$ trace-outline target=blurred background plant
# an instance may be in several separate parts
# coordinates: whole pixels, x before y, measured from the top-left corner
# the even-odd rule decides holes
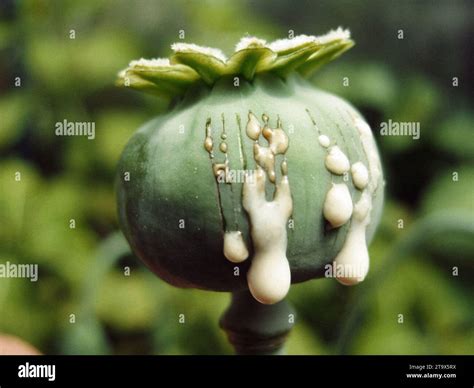
[[[472,1],[402,1],[395,3],[377,0],[353,1],[243,1],[67,0],[3,0],[0,6],[0,219],[0,262],[39,263],[40,282],[0,278],[0,331],[19,336],[46,353],[133,354],[220,354],[232,351],[216,322],[228,303],[229,295],[176,289],[151,275],[129,252],[118,231],[113,188],[115,166],[125,143],[138,126],[166,109],[163,101],[112,86],[116,75],[132,58],[168,56],[171,43],[179,40],[179,30],[186,32],[184,41],[219,47],[229,52],[240,37],[247,33],[271,40],[293,33],[320,34],[340,25],[351,29],[357,47],[315,75],[313,82],[317,86],[343,96],[360,109],[374,129],[384,161],[388,197],[382,223],[371,247],[372,267],[367,283],[349,289],[326,279],[293,286],[289,296],[300,317],[287,345],[290,354],[474,354],[474,306],[473,302],[474,248],[472,229],[474,221],[474,149],[472,97],[474,82],[472,45],[474,8]],[[63,120],[96,122],[96,139],[55,137],[54,124]],[[379,123],[388,120],[421,122],[421,138],[379,136]],[[186,324],[178,324],[179,314],[185,314]],[[21,182],[15,181],[15,172],[21,172]],[[75,230],[69,227],[71,218],[76,222]],[[349,77],[349,86],[344,86],[343,77]],[[458,86],[453,86],[453,76],[458,78]],[[453,277],[453,267],[458,267],[458,275]],[[397,39],[401,29],[405,39]],[[129,266],[130,277],[123,273]]]

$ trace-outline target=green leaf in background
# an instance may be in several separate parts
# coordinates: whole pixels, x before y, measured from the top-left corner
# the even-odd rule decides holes
[[[103,323],[120,331],[145,330],[150,330],[156,311],[157,298],[153,295],[159,295],[157,288],[146,281],[146,275],[141,271],[135,270],[130,273],[130,276],[125,276],[123,272],[115,270],[109,273],[101,282],[96,301],[96,312],[97,316]]]
[[[348,63],[336,62],[317,73],[314,78],[314,82],[316,86],[322,89],[330,91],[345,98],[358,107],[369,107],[386,113],[394,103],[399,92],[399,86],[392,71],[386,66],[376,63],[365,62],[355,63]]]
[[[474,185],[474,166],[466,166],[453,167],[452,169],[440,172],[437,178],[433,183],[426,191],[421,208],[422,212],[426,214],[441,209],[456,209],[465,211],[474,216],[473,183]]]
[[[82,175],[84,179],[91,178],[91,171],[94,170],[96,179],[104,172],[108,177],[113,179],[115,176],[115,168],[125,145],[138,126],[142,124],[149,118],[146,114],[135,111],[113,110],[106,110],[98,113],[97,117],[93,121],[95,124],[95,138],[91,140],[85,138],[61,139],[66,150],[64,157],[66,166],[71,169],[76,173]],[[97,184],[101,184],[99,179]],[[108,187],[110,192],[110,184]]]
[[[24,233],[29,227],[29,220],[31,220],[31,204],[37,192],[44,188],[43,182],[35,169],[28,162],[17,159],[3,160],[0,166],[0,178],[3,183],[0,193],[0,213],[3,225],[9,226],[0,228],[0,240],[2,244],[2,249],[19,254],[18,250],[25,249],[25,244],[20,245],[18,242],[24,242]]]
[[[5,48],[9,45],[14,34],[14,30],[11,25],[14,23],[9,23],[1,22],[0,25],[0,50]]]
[[[440,173],[439,176],[427,190],[423,198],[421,209],[422,213],[427,214],[441,209],[450,210],[459,210],[471,217],[474,224],[474,167],[468,165],[456,167]],[[474,256],[474,242],[471,236],[458,233],[450,233],[448,232],[438,238],[433,240],[427,248],[432,252],[438,252],[442,254],[446,257],[451,257],[456,260],[460,258],[468,258],[472,259]],[[471,259],[470,267],[474,266]]]
[[[159,309],[153,326],[155,354],[228,354],[232,352],[223,331],[218,328],[217,323],[229,302],[230,296],[224,293],[213,293],[190,289],[186,290],[174,288],[157,280],[153,279],[153,281],[161,283],[161,292],[156,296]],[[184,314],[185,323],[180,323],[181,314]]]
[[[1,114],[0,125],[0,149],[7,147],[13,143],[22,133],[22,126],[26,119],[29,109],[28,101],[24,94],[20,92],[12,93],[0,98],[0,110]]]
[[[412,74],[398,79],[399,89],[396,102],[387,113],[389,117],[396,121],[411,122],[421,122],[423,126],[432,122],[439,107],[442,102],[442,97],[436,85],[422,74]]]
[[[41,286],[39,282],[32,282],[28,279],[8,278],[0,280],[0,332],[8,333],[25,339],[43,351],[42,346],[49,338],[54,335],[54,323],[58,314],[60,312],[51,306],[58,307],[60,303],[56,303],[52,304],[51,301],[44,302],[39,294],[41,287],[48,287],[48,282],[44,280]],[[1,254],[1,262],[9,261],[12,263],[24,264],[25,263],[34,263],[34,260],[21,260],[16,257],[7,255]],[[42,276],[41,269],[39,267],[39,276]]]
[[[25,254],[36,258],[40,264],[49,266],[67,279],[73,284],[77,285],[83,277],[91,258],[94,247],[97,241],[84,216],[84,210],[87,200],[85,187],[75,181],[64,178],[50,183],[44,190],[34,193],[29,193],[31,199],[26,208],[27,221],[23,237]],[[75,227],[71,228],[71,220],[75,222]]]
[[[295,355],[323,355],[328,354],[328,351],[324,345],[322,344],[317,335],[314,331],[310,326],[303,322],[298,322],[292,330],[286,344],[286,350],[288,354]]]
[[[420,74],[416,74],[399,80],[399,88],[396,100],[389,108],[382,119],[384,121],[391,120],[395,122],[410,123],[420,124],[420,139],[414,139],[413,136],[381,136],[380,140],[384,149],[395,154],[404,151],[414,148],[418,146],[425,141],[429,142],[437,123],[435,119],[442,99],[439,91],[433,83]]]
[[[353,352],[360,354],[428,354],[441,352],[441,347],[445,354],[455,354],[457,350],[448,343],[453,339],[457,341],[466,336],[472,337],[474,330],[469,327],[471,317],[469,311],[470,298],[456,286],[456,280],[448,269],[444,273],[435,269],[415,255],[395,269],[395,272],[382,283],[379,283],[377,293],[369,295],[373,302],[369,302],[369,307],[365,316],[365,322],[360,329],[353,345]],[[403,323],[399,323],[399,314],[403,314]],[[398,287],[401,281],[405,287]],[[464,351],[468,353],[467,348],[463,347]]]
[[[94,144],[97,150],[99,160],[103,163],[105,168],[113,174],[123,149],[135,130],[148,119],[145,114],[133,111],[122,111],[114,110],[112,111],[105,111],[101,112],[96,121],[96,144]]]
[[[431,140],[435,147],[443,151],[448,155],[454,156],[461,160],[468,160],[472,161],[474,158],[474,141],[472,140],[474,136],[473,130],[474,116],[470,111],[461,111],[449,116],[441,122],[436,131],[434,132]]]
[[[89,317],[85,319],[79,315],[78,322],[69,325],[74,325],[74,327],[67,331],[67,334],[60,337],[60,342],[58,346],[64,354],[91,355],[99,355],[110,354],[111,349],[107,342],[103,328],[97,320]]]
[[[83,37],[78,30],[76,39],[70,39],[65,30],[63,37],[55,36],[34,36],[28,42],[27,56],[28,73],[36,80],[40,81],[41,85],[48,85],[48,89],[60,93],[66,93],[73,88],[78,93],[82,93],[94,91],[106,85],[113,85],[115,78],[115,72],[127,64],[129,60],[137,55],[137,51],[129,36],[122,31],[104,30],[93,35],[87,34]]]

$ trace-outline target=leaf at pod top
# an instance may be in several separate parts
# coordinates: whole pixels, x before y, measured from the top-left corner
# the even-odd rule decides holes
[[[184,95],[191,85],[201,81],[210,86],[225,75],[241,75],[247,80],[252,81],[256,74],[272,73],[284,78],[288,77],[293,71],[297,71],[303,75],[308,76],[324,64],[334,59],[353,45],[349,31],[339,28],[321,36],[314,36],[302,35],[289,39],[282,39],[269,43],[262,39],[254,37],[245,37],[238,43],[232,56],[228,58],[218,49],[186,43],[176,43],[171,46],[173,53],[169,59],[158,58],[149,60],[141,59],[130,63],[128,67],[119,73],[117,85],[144,91],[170,99],[174,97]]]
[[[139,59],[141,60],[131,62],[128,68],[122,71],[117,81],[118,86],[130,87],[136,89],[145,91],[165,97],[170,97],[184,93],[190,86],[198,81],[200,77],[192,68],[182,65],[175,65],[171,66],[169,60],[165,59],[159,59],[151,60]]]

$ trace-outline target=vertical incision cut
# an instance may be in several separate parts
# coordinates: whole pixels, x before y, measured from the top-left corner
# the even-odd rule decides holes
[[[350,165],[349,160],[339,147],[335,145],[329,148],[325,160],[325,165],[328,171],[335,175],[341,175],[346,173],[350,170],[353,184],[357,189],[362,191],[359,201],[353,205],[349,189],[345,183],[333,184],[326,196],[323,208],[323,215],[333,228],[341,227],[351,219],[351,223],[343,246],[334,261],[334,272],[338,281],[346,285],[357,284],[366,277],[369,267],[369,258],[366,240],[366,229],[370,222],[370,215],[372,208],[372,199],[375,193],[381,173],[380,163],[375,143],[369,126],[361,117],[355,117],[354,122],[362,147],[367,158],[369,169],[360,161]],[[322,147],[328,148],[331,140],[318,129],[319,136],[318,141]],[[307,111],[314,125],[316,125],[308,110]]]
[[[247,276],[248,286],[255,299],[265,304],[273,304],[283,299],[288,292],[291,282],[291,275],[289,263],[286,256],[287,242],[287,234],[286,227],[288,220],[291,215],[293,206],[288,177],[288,165],[285,158],[280,165],[282,177],[276,185],[275,156],[279,154],[285,154],[288,148],[289,140],[282,128],[281,121],[277,120],[277,129],[272,129],[269,125],[269,118],[264,114],[262,118],[264,125],[262,129],[256,117],[250,111],[246,131],[248,136],[254,141],[254,157],[258,168],[252,175],[254,179],[248,179],[244,182],[243,193],[243,205],[249,216],[251,225],[251,235],[255,253]],[[276,186],[273,201],[267,201],[265,195],[266,176]],[[261,146],[259,142],[260,134],[267,140],[268,146]]]
[[[343,276],[337,277],[338,281],[346,285],[352,285],[361,282],[367,275],[369,268],[369,257],[366,239],[366,230],[371,220],[372,200],[378,185],[381,174],[381,169],[380,162],[371,129],[365,121],[359,117],[355,117],[354,123],[358,132],[362,147],[367,157],[369,168],[369,179],[367,185],[363,191],[359,200],[354,207],[354,214],[352,220],[344,245],[335,260],[336,265],[348,266],[353,268],[352,276]]]
[[[287,235],[286,226],[292,211],[292,200],[288,177],[288,164],[285,157],[280,163],[281,179],[277,184],[275,170],[276,156],[285,154],[289,145],[289,139],[282,127],[281,121],[278,117],[276,128],[271,128],[269,124],[269,118],[265,113],[262,117],[263,127],[253,113],[249,111],[245,134],[254,141],[253,154],[257,169],[250,171],[246,171],[242,194],[242,205],[249,215],[254,254],[250,268],[247,275],[248,286],[253,296],[260,302],[266,304],[273,304],[283,299],[288,292],[291,282],[291,276],[289,264],[286,256],[287,242]],[[238,263],[247,259],[249,253],[240,230],[226,230],[224,234],[223,254],[231,262]],[[219,148],[226,156],[223,162],[215,163],[213,149],[213,141],[210,131],[210,121],[206,126],[206,135],[204,143],[204,147],[211,157],[214,176],[220,182],[229,172],[229,164],[227,156],[227,145],[223,134]],[[265,189],[267,178],[275,187],[273,201],[266,201]],[[243,146],[240,137],[239,147]],[[243,150],[239,150],[242,159]]]

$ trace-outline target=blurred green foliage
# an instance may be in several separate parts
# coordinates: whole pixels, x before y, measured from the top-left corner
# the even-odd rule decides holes
[[[290,354],[333,354],[341,351],[353,354],[472,354],[474,350],[473,260],[474,250],[472,235],[445,230],[397,258],[397,242],[416,234],[417,220],[441,210],[458,211],[474,223],[474,156],[472,95],[473,83],[473,58],[467,54],[473,31],[471,1],[423,2],[402,1],[388,13],[386,1],[335,2],[283,1],[217,1],[88,0],[80,1],[2,1],[0,20],[0,262],[39,263],[41,281],[34,283],[12,279],[0,279],[0,331],[18,335],[48,353],[222,354],[232,352],[216,322],[230,300],[228,295],[175,289],[154,277],[132,256],[117,230],[113,186],[115,166],[125,142],[139,125],[166,109],[163,101],[114,88],[115,74],[133,58],[169,55],[169,46],[184,29],[186,41],[229,49],[247,32],[270,40],[294,33],[320,34],[339,25],[351,28],[357,45],[352,51],[314,76],[314,84],[343,96],[360,109],[378,136],[377,123],[387,120],[421,122],[421,140],[404,137],[377,137],[385,165],[388,199],[380,228],[371,246],[372,268],[367,284],[350,289],[326,279],[293,286],[290,297],[300,316],[287,346]],[[55,137],[54,122],[63,120],[96,122],[96,139]],[[384,258],[391,256],[398,259],[386,274]],[[405,40],[396,39],[399,28],[405,31]],[[178,323],[179,313],[186,315],[186,324]],[[452,87],[452,77],[459,77],[459,87]],[[343,85],[343,77],[349,77],[349,86]],[[458,277],[452,274],[455,265],[459,270]],[[14,180],[17,172],[21,172],[21,181]],[[404,324],[398,323],[399,314],[403,314]],[[74,218],[76,229],[68,228]],[[123,274],[129,266],[130,276]]]

